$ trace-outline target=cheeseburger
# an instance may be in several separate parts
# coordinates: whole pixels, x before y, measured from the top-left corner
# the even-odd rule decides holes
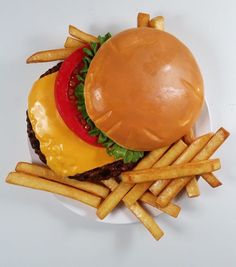
[[[118,177],[122,171],[131,170],[147,152],[173,143],[189,132],[200,114],[204,99],[203,82],[199,68],[191,52],[184,44],[171,34],[153,28],[142,27],[125,30],[113,36],[108,34],[91,43],[77,49],[62,62],[45,73],[34,84],[28,98],[27,125],[29,139],[32,147],[43,162],[57,174],[74,178],[80,180],[98,181],[112,177]]]

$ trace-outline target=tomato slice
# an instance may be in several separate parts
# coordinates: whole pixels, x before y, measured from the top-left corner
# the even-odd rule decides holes
[[[80,48],[71,54],[62,64],[56,79],[55,86],[55,99],[58,112],[69,129],[72,131],[83,140],[90,144],[97,146],[102,146],[97,143],[97,137],[91,136],[89,134],[90,127],[87,123],[83,118],[81,113],[77,107],[77,100],[74,94],[76,87],[79,83],[77,76],[79,72],[83,66],[83,58],[85,55],[83,51],[84,47]]]

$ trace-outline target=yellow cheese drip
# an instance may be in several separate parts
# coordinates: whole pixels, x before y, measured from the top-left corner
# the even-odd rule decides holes
[[[106,149],[93,146],[83,141],[68,128],[60,116],[57,110],[54,95],[54,85],[57,72],[39,79],[35,82],[28,98],[28,108],[29,118],[36,136],[40,143],[40,149],[45,156],[47,161],[47,165],[59,175],[70,176],[113,162],[114,159],[106,153]]]

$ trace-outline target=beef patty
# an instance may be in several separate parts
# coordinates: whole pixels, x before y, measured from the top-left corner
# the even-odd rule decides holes
[[[101,167],[96,168],[74,176],[70,176],[70,178],[82,181],[86,181],[99,182],[102,180],[104,180],[108,179],[112,177],[118,179],[120,178],[118,178],[121,173],[122,172],[130,170],[134,168],[137,164],[138,163],[130,163],[124,164],[123,160],[119,160],[112,163],[110,163]],[[42,162],[46,164],[46,159],[40,149],[40,145],[39,141],[36,137],[32,127],[32,125],[30,121],[28,116],[28,112],[26,112],[27,130],[28,137],[30,141],[30,143],[35,152],[39,157]],[[59,70],[62,63],[62,61],[55,66],[40,76],[40,78],[53,73]]]

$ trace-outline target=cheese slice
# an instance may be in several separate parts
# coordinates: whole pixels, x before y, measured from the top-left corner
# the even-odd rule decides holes
[[[57,110],[54,95],[54,86],[57,72],[39,79],[35,82],[28,98],[28,112],[31,123],[36,136],[40,143],[40,149],[45,156],[49,167],[59,175],[68,176],[72,176],[79,173],[82,173],[91,169],[105,165],[114,161],[114,158],[108,155],[105,148],[96,147],[85,142],[72,132],[65,124]]]

